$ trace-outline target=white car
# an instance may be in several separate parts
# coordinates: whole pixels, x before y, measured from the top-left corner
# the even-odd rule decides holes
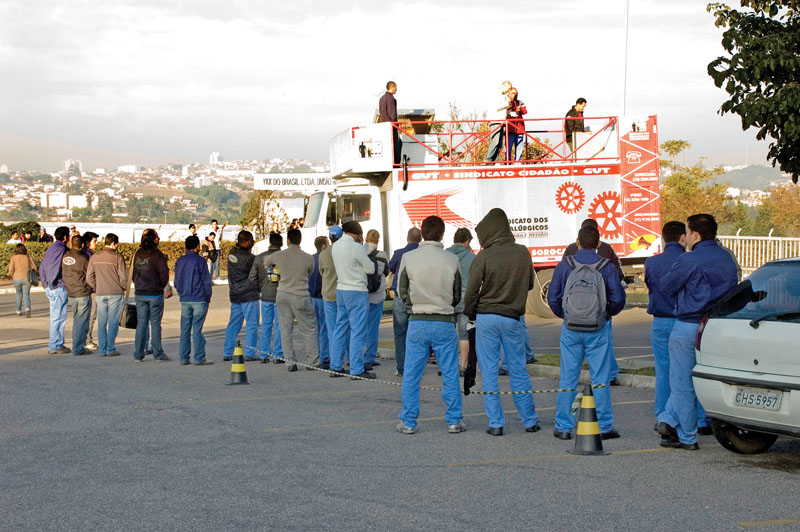
[[[693,380],[698,399],[711,419],[715,438],[727,449],[738,453],[752,454],[766,451],[780,435],[800,437],[800,258],[772,261],[761,267],[719,301],[701,323],[696,342],[696,365],[693,371]]]

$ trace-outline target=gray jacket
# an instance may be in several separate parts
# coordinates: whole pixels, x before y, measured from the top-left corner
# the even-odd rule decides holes
[[[278,283],[272,282],[267,274],[269,267],[264,264],[267,257],[280,250],[280,248],[274,247],[270,247],[268,250],[256,256],[252,267],[250,271],[249,278],[253,285],[259,288],[260,292],[260,300],[268,302],[275,302],[277,293]]]
[[[453,321],[454,308],[461,300],[461,283],[458,258],[452,253],[445,251],[442,242],[424,241],[416,250],[408,252],[403,255],[399,269],[398,293],[411,313],[410,320]]]

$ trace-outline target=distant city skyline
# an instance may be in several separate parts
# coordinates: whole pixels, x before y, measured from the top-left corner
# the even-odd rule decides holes
[[[625,0],[594,2],[590,0],[527,2],[516,0],[490,6],[476,0],[463,0],[458,6],[442,1],[393,3],[297,1],[293,3],[245,0],[224,7],[209,0],[191,2],[127,0],[111,3],[75,0],[0,3],[0,17],[7,22],[0,38],[0,65],[5,79],[0,94],[0,162],[12,170],[58,171],[65,159],[81,159],[85,170],[132,165],[149,166],[207,161],[213,151],[229,161],[278,157],[327,161],[329,139],[347,127],[369,123],[388,79],[397,81],[400,108],[435,108],[438,120],[448,119],[448,104],[453,101],[466,112],[489,110],[497,102],[499,82],[509,78],[519,90],[531,117],[562,117],[579,95],[588,99],[587,116],[612,116],[621,112]],[[629,114],[659,114],[660,140],[683,138],[693,144],[685,159],[690,163],[704,156],[708,165],[764,164],[768,143],[755,141],[755,129],[742,133],[739,117],[716,114],[725,96],[706,73],[707,64],[722,53],[721,32],[702,2],[687,0],[665,2],[630,0],[627,102]]]

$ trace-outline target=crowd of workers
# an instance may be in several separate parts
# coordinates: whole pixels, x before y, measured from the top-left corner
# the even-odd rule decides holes
[[[469,352],[474,351],[481,374],[489,435],[502,436],[506,421],[498,394],[498,374],[508,374],[512,392],[532,390],[526,365],[534,360],[524,316],[528,292],[533,288],[535,274],[527,248],[516,243],[504,210],[492,209],[475,228],[480,248],[476,255],[471,249],[472,233],[463,227],[454,234],[454,246],[444,249],[445,223],[432,215],[407,233],[408,244],[389,257],[378,248],[380,234],[372,229],[365,236],[359,222],[349,221],[316,238],[314,256],[301,250],[302,231],[293,227],[286,232],[287,247],[280,233],[269,234],[269,249],[254,256],[251,232],[240,231],[227,262],[230,308],[222,359],[231,361],[239,332],[245,327],[244,360],[287,365],[288,372],[298,371],[295,325],[307,359],[306,368],[326,370],[333,378],[374,379],[378,358],[378,333],[387,291],[396,295],[393,300],[396,376],[403,377],[398,433],[415,434],[420,407],[420,381],[432,353],[435,357],[442,379],[448,433],[465,431],[459,375],[469,372]],[[139,363],[151,352],[156,361],[170,361],[162,346],[161,325],[165,299],[171,295],[170,273],[155,230],[144,230],[140,246],[128,265],[117,251],[118,236],[106,234],[103,249],[96,251],[97,234],[71,235],[68,227],[58,227],[38,271],[50,304],[49,354],[91,355],[91,310],[96,307],[98,332],[95,347],[101,356],[119,356],[115,342],[131,283],[135,288],[136,333],[132,358]],[[645,280],[650,292],[648,311],[653,317],[651,337],[656,364],[656,429],[664,446],[697,449],[697,433],[709,429],[691,382],[697,324],[714,303],[738,282],[735,258],[716,241],[717,222],[709,214],[696,214],[684,222],[668,221],[662,229],[663,252],[645,261]],[[550,308],[563,321],[560,338],[560,388],[574,390],[585,359],[595,386],[595,402],[602,439],[617,438],[609,385],[615,385],[618,369],[614,355],[611,318],[624,308],[626,298],[619,261],[611,245],[600,241],[596,220],[586,219],[555,270],[547,297]],[[186,253],[176,261],[173,284],[181,303],[179,356],[181,365],[207,365],[203,327],[212,295],[211,260],[194,233],[185,240]],[[569,440],[576,423],[571,407],[576,391],[563,391],[557,398],[554,437]],[[512,396],[526,433],[540,430],[533,393],[517,393]],[[63,346],[68,302],[73,309],[72,348]],[[12,257],[12,267],[26,270],[33,266],[24,252]]]

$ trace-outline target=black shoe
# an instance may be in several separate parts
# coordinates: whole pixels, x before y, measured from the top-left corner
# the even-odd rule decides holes
[[[534,433],[539,431],[541,427],[540,426],[538,423],[534,425],[526,428],[525,427],[525,432]]]
[[[374,368],[372,363],[364,363],[364,370],[367,371],[372,371]]]
[[[190,365],[190,361],[181,361],[181,363],[180,364],[184,366],[189,365]]]
[[[609,386],[619,386],[619,383],[617,378],[615,376],[615,378],[609,381]]]
[[[499,367],[498,375],[502,376],[506,376],[508,375],[508,371],[506,369],[500,368]]]
[[[223,361],[232,361],[233,358],[231,357],[223,357]]]
[[[615,439],[620,438],[620,435],[618,431],[612,429],[611,431],[603,433],[601,433],[601,439],[604,440]]]
[[[493,436],[503,436],[503,429],[502,427],[496,428],[494,427],[490,427],[486,429],[486,433]]]
[[[685,450],[694,451],[699,450],[699,446],[696,441],[695,443],[689,444],[685,444],[681,443],[681,448]]]
[[[659,423],[657,422],[655,422],[653,430],[656,432],[658,432],[658,427]]]
[[[570,440],[572,437],[570,432],[564,432],[556,430],[554,430],[553,435],[556,438],[563,440]]]
[[[312,369],[329,370],[330,368],[330,364],[328,363],[321,363],[317,365],[312,367],[308,367],[307,369]]]
[[[681,449],[693,451],[699,450],[699,446],[696,442],[691,444],[685,444],[678,441],[673,441],[667,438],[662,438],[660,442],[660,447],[670,448]]]
[[[343,377],[347,375],[343,369],[335,370],[337,369],[331,369],[331,373],[328,375],[332,378],[336,378]]]
[[[269,359],[267,358],[261,358],[260,361],[260,363],[265,364],[269,363]]]
[[[357,378],[372,379],[376,379],[376,375],[374,373],[370,373],[366,371],[362,373],[357,375],[351,375],[351,380],[360,380]]]
[[[296,364],[292,364],[288,366],[287,370],[290,372],[296,372],[298,369]]]
[[[701,427],[698,427],[697,432],[698,435],[705,435],[703,436],[713,435],[713,431],[711,427],[709,426],[705,426]]]
[[[213,361],[205,360],[201,362],[196,362],[192,365],[200,366],[213,365],[214,363]]]
[[[529,365],[536,364],[538,360],[535,357],[529,360],[526,360],[526,365]]]
[[[379,366],[382,364],[376,360],[370,363],[374,366]]]
[[[665,422],[659,422],[657,425],[657,431],[662,437],[671,441],[678,441],[678,437],[676,429],[667,423]]]
[[[438,370],[437,373],[438,376],[441,376],[442,374],[441,370]]]
[[[258,359],[255,357],[244,357],[244,361],[249,362],[255,361]]]
[[[278,364],[285,364],[285,360],[282,358],[278,358],[273,360],[273,363]]]
[[[459,377],[464,377],[465,375],[465,370],[459,370]]]

